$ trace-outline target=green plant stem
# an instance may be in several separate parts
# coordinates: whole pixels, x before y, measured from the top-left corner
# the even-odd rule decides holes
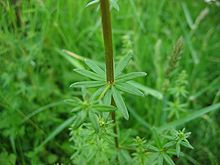
[[[109,0],[100,0],[101,11],[102,21],[103,37],[104,41],[105,53],[106,73],[106,79],[109,84],[113,84],[114,82],[114,60],[113,55],[112,36],[112,31],[111,22],[110,7]],[[114,125],[113,130],[116,136],[115,139],[115,146],[117,150],[119,148],[118,135],[116,119],[116,115],[115,112],[112,112],[111,116],[114,123]],[[111,105],[115,106],[115,103],[113,97],[112,100]]]

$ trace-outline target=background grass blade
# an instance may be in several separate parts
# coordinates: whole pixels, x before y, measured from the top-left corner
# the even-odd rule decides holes
[[[208,107],[204,108],[200,110],[194,111],[196,112],[191,113],[186,116],[172,122],[165,124],[157,129],[162,130],[163,130],[176,127],[181,125],[185,123],[193,120],[199,117],[202,117],[204,114],[215,111],[220,109],[220,103],[218,103],[213,105],[212,105]]]

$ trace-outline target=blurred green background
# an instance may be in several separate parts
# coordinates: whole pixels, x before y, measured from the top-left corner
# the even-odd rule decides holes
[[[104,61],[104,53],[100,17],[100,13],[96,6],[85,7],[89,0],[23,0],[17,1],[2,0],[0,4],[0,164],[4,165],[11,164],[32,164],[53,164],[57,162],[68,164],[69,158],[72,153],[69,138],[69,132],[67,128],[51,140],[36,154],[36,149],[48,136],[51,132],[69,118],[73,114],[69,113],[72,108],[64,104],[63,100],[81,93],[69,87],[71,83],[83,79],[72,70],[82,63],[62,52],[62,48],[71,51],[79,55],[99,61]],[[218,2],[207,3],[201,0],[119,0],[120,11],[112,10],[112,19],[115,59],[119,59],[123,55],[123,51],[130,50],[134,55],[134,60],[127,70],[148,72],[148,77],[139,81],[149,87],[161,91],[168,59],[178,38],[182,36],[184,40],[184,48],[179,67],[187,72],[189,83],[187,87],[189,93],[188,102],[190,111],[211,105],[220,101],[220,7]],[[191,159],[195,159],[198,164],[220,164],[219,154],[220,144],[220,129],[219,111],[204,116],[184,125],[192,134],[190,141],[195,149],[187,152]],[[162,100],[150,96],[142,98],[125,97],[128,102],[142,118],[146,122],[156,126],[161,124],[161,118]],[[148,136],[145,129],[131,114],[131,119],[125,124],[120,126],[137,130],[141,136]],[[132,43],[126,49],[127,42]]]

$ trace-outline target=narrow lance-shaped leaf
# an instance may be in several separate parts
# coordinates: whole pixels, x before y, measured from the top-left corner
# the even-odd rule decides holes
[[[145,86],[139,83],[131,81],[129,81],[128,84],[132,85],[145,93],[145,95],[150,95],[156,98],[161,100],[163,97],[162,93],[156,90]]]
[[[110,105],[111,104],[112,94],[111,90],[108,90],[103,98],[103,103],[107,105]]]
[[[93,72],[83,69],[74,69],[74,71],[84,76],[94,80],[103,80],[106,78],[101,75],[99,75]]]
[[[115,76],[117,76],[121,73],[123,73],[121,72],[125,69],[129,62],[132,57],[132,55],[127,55],[121,59],[118,63],[115,70]]]
[[[102,112],[111,112],[115,110],[116,108],[114,106],[99,104],[95,104],[97,105],[92,105],[91,108],[97,111]]]
[[[124,74],[120,76],[116,77],[116,82],[119,82],[117,83],[121,82],[125,82],[139,77],[143,77],[147,75],[145,72],[131,72],[133,73]]]
[[[119,83],[115,85],[117,89],[121,90],[121,91],[135,95],[142,96],[144,96],[144,94],[139,90],[135,87],[127,83]]]
[[[96,132],[100,131],[99,130],[99,128],[98,117],[96,116],[97,115],[91,112],[89,112],[89,118],[92,124],[92,125]]]
[[[75,117],[72,117],[70,118],[65,121],[50,133],[48,136],[36,150],[46,144],[50,141],[61,132],[72,123]]]
[[[163,156],[166,162],[170,165],[175,165],[175,164],[172,159],[171,159],[169,155],[165,154],[163,154]]]
[[[82,111],[78,113],[74,121],[74,128],[77,129],[85,120],[87,115],[86,112]]]
[[[104,70],[99,67],[96,63],[91,60],[86,59],[85,62],[89,68],[93,70],[95,72],[100,75],[102,75],[103,78],[105,76],[105,74]]]
[[[111,7],[112,7],[118,11],[119,11],[119,6],[116,0],[111,0]]]
[[[83,81],[81,82],[77,82],[70,85],[70,87],[76,87],[74,88],[83,87],[97,87],[105,85],[105,82],[103,81]]]
[[[94,4],[99,3],[100,0],[92,0],[91,2],[87,3],[86,7],[90,6]]]
[[[121,95],[119,91],[113,86],[112,87],[112,91],[113,97],[117,107],[118,107],[118,109],[122,114],[127,121],[129,118],[129,116],[127,108]]]

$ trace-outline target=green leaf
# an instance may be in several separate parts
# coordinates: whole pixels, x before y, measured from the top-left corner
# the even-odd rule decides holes
[[[202,116],[207,113],[215,111],[220,109],[220,103],[219,103],[212,105],[208,107],[204,108],[200,110],[198,110],[192,113],[190,113],[186,116],[172,122],[165,124],[157,129],[161,130],[160,131],[171,128],[178,126],[190,121]]]
[[[54,130],[49,135],[42,143],[38,148],[39,148],[46,144],[50,141],[56,136],[60,133],[72,123],[75,118],[75,116],[70,118],[65,121]]]
[[[112,7],[118,11],[119,11],[119,6],[116,0],[111,0],[111,7]]]
[[[71,64],[75,67],[78,68],[83,69],[84,67],[80,61],[79,60],[72,57],[63,51],[58,49],[55,50],[61,55]]]
[[[83,102],[78,98],[74,98],[72,99],[68,99],[64,100],[64,102],[69,104],[73,106],[75,106],[79,105],[79,103]]]
[[[56,107],[62,104],[65,104],[65,101],[60,101],[58,102],[51,103],[49,104],[44,106],[39,108],[40,109],[35,110],[31,113],[27,115],[23,121],[24,122],[29,121],[27,120],[31,120],[29,119],[36,115],[46,110],[50,110],[52,107]]]
[[[123,57],[118,63],[115,70],[115,76],[117,76],[121,73],[123,73],[121,72],[125,69],[129,62],[132,57],[132,55],[127,55]]]
[[[181,141],[180,144],[188,148],[193,149],[194,148],[189,142]]]
[[[80,106],[74,108],[70,111],[73,112],[74,112],[74,113],[79,111],[83,108]]]
[[[90,98],[91,102],[93,100],[97,100],[97,99],[101,94],[105,88],[106,86],[103,85],[103,86],[99,88],[94,92]]]
[[[176,152],[178,158],[180,155],[180,143],[177,143],[176,146]]]
[[[97,115],[91,112],[89,112],[89,118],[92,124],[92,125],[96,132],[100,131],[99,130],[99,126],[98,119]]]
[[[131,85],[132,85],[145,93],[145,95],[150,95],[160,100],[164,97],[163,96],[162,93],[156,90],[145,86],[141,84],[136,82],[130,81],[131,82],[127,82]]]
[[[83,87],[97,87],[105,85],[105,82],[103,81],[83,81],[81,82],[77,82],[70,85],[70,87],[76,87],[74,88]]]
[[[158,165],[163,165],[163,156],[160,154],[158,158]]]
[[[117,89],[121,90],[121,91],[135,95],[142,96],[143,98],[144,94],[142,92],[135,87],[127,83],[116,83],[115,85]]]
[[[100,75],[102,75],[103,78],[105,75],[105,71],[98,66],[94,61],[86,59],[85,62],[89,68],[95,72]]]
[[[102,80],[104,81],[105,79],[105,77],[101,75],[99,75],[93,72],[83,69],[74,69],[75,73],[76,71],[77,73],[89,78],[95,80],[99,80],[97,81]]]
[[[175,164],[171,158],[170,157],[170,156],[166,154],[162,154],[166,162],[170,165],[175,165]]]
[[[115,111],[116,108],[113,106],[108,105],[96,104],[97,105],[92,105],[91,108],[97,111],[102,112],[110,112]]]
[[[116,78],[116,82],[119,82],[117,83],[121,82],[125,82],[139,77],[143,77],[147,75],[145,72],[131,72],[133,73],[124,74],[117,77]]]
[[[88,7],[97,3],[99,3],[99,0],[92,0],[91,2],[87,3],[86,7]]]
[[[103,103],[107,105],[110,105],[111,103],[112,95],[112,91],[110,90],[108,90],[103,98]]]
[[[87,113],[83,111],[82,111],[78,113],[75,118],[74,123],[74,127],[72,128],[76,129],[84,122],[87,116]]]
[[[129,118],[129,116],[127,108],[121,95],[119,91],[113,86],[112,87],[112,91],[113,97],[117,107],[118,107],[118,109],[122,114],[127,121]]]

